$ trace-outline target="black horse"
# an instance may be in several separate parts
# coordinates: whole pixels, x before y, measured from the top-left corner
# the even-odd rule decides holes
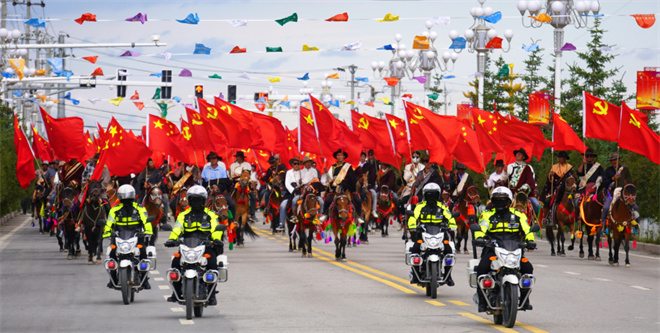
[[[68,251],[67,259],[72,259],[80,255],[80,232],[76,222],[76,210],[75,203],[77,195],[76,191],[69,187],[65,187],[60,194],[60,203],[58,221],[58,230],[62,231],[65,251]],[[58,232],[58,241],[60,241],[60,247],[62,248],[60,237]]]
[[[84,233],[87,244],[88,256],[88,264],[100,263],[102,250],[102,237],[104,222],[108,213],[108,203],[102,201],[101,196],[103,190],[101,182],[97,180],[93,180],[88,183],[85,197],[85,201],[79,215],[79,220],[84,229]]]

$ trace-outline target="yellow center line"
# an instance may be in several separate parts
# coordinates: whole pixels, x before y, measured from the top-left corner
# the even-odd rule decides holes
[[[486,319],[471,313],[465,312],[460,312],[462,313],[457,313],[463,316],[474,320],[484,324],[501,331],[504,332],[510,333],[511,332],[518,332],[518,331],[511,329],[498,325],[496,325],[490,321]]]
[[[524,328],[532,332],[539,333],[548,333],[547,331],[522,323],[516,321],[516,325],[520,327]]]
[[[463,306],[469,306],[469,304],[459,301],[455,300],[450,300],[448,301],[456,305]]]
[[[445,306],[446,304],[436,301],[430,300],[426,300],[428,301],[424,301],[432,305],[437,306]]]

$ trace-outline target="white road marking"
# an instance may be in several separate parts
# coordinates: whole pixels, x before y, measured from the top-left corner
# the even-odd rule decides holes
[[[634,288],[646,291],[651,290],[651,289],[639,286],[631,286],[629,287]]]
[[[563,273],[565,273],[571,275],[580,275],[580,273],[573,272],[567,271]]]
[[[593,278],[596,280],[600,281],[609,282],[613,280],[602,278]]]
[[[164,278],[157,277],[153,279],[156,281],[164,281]]]
[[[163,295],[164,299],[167,300],[168,299],[170,295]]]
[[[24,225],[29,225],[32,220],[32,218],[27,218],[25,223],[21,224],[20,223],[12,230],[8,233],[0,237],[0,251],[1,251],[6,247],[9,242],[7,242],[8,239],[17,232],[23,228],[20,228]]]
[[[158,286],[160,290],[168,290],[171,288],[167,285],[160,285]]]
[[[150,274],[155,275],[159,275],[160,273],[159,271],[155,270],[154,270],[150,272]]]
[[[184,309],[180,307],[172,307],[171,310],[173,312],[184,312]]]
[[[628,254],[631,256],[640,257],[650,259],[660,260],[660,257],[654,257],[642,255],[631,253]]]
[[[192,325],[195,323],[192,320],[180,319],[179,320],[182,325]]]
[[[538,267],[546,268],[549,266],[546,265],[538,264],[534,265]]]

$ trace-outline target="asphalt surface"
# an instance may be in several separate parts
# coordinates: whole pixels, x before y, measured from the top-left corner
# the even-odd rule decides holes
[[[456,285],[439,287],[437,299],[433,301],[419,288],[408,283],[409,267],[404,264],[404,244],[395,228],[390,228],[390,238],[370,235],[370,243],[347,249],[348,262],[336,262],[333,257],[334,245],[316,241],[314,258],[302,258],[299,252],[289,253],[284,234],[272,235],[260,221],[252,225],[262,236],[254,241],[248,240],[244,248],[225,251],[229,258],[229,281],[219,286],[218,306],[205,308],[204,317],[186,321],[182,306],[164,301],[172,292],[164,276],[174,250],[161,246],[168,234],[162,232],[158,247],[158,269],[150,274],[152,289],[137,293],[133,304],[123,305],[120,292],[106,288],[108,277],[101,264],[88,266],[85,255],[68,261],[65,253],[60,253],[55,237],[40,235],[28,216],[21,215],[0,228],[0,332],[82,331],[87,332],[176,332],[180,331],[255,332],[489,332],[656,332],[660,331],[660,256],[631,251],[632,268],[608,266],[606,247],[601,250],[602,262],[578,258],[577,250],[567,253],[567,257],[552,257],[546,240],[537,240],[540,249],[526,255],[534,265],[537,282],[531,297],[534,311],[519,312],[517,325],[511,330],[493,324],[490,316],[478,313],[472,298],[475,290],[469,287],[466,274],[467,261],[473,255],[459,254],[453,275]]]

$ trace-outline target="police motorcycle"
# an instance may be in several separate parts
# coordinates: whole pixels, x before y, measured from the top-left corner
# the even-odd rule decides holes
[[[109,275],[113,289],[117,290],[121,290],[123,303],[127,305],[133,302],[135,294],[144,289],[144,284],[148,277],[148,272],[155,269],[157,265],[155,246],[147,246],[146,249],[147,258],[140,260],[140,250],[145,245],[139,244],[139,239],[143,237],[145,238],[144,244],[149,244],[149,238],[152,235],[144,235],[136,229],[113,230],[111,245],[106,248],[106,258],[104,261],[104,266]],[[110,257],[110,251],[116,250],[116,260]],[[154,221],[156,217],[149,217],[146,221],[150,223]],[[105,224],[104,220],[98,224]]]
[[[491,271],[487,274],[477,276],[476,270],[481,259],[469,259],[467,271],[470,287],[480,289],[484,294],[487,304],[487,313],[492,314],[494,323],[509,328],[513,327],[516,321],[517,311],[522,309],[530,294],[536,280],[533,274],[520,275],[520,263],[525,249],[530,249],[526,242],[514,240],[492,240],[473,240],[474,244],[478,247],[492,247],[495,254],[494,258],[491,257]],[[537,225],[531,225],[529,233],[538,232],[541,228]],[[480,230],[479,224],[472,224],[470,228],[474,233]],[[519,300],[519,291],[527,291],[525,299]],[[480,300],[476,292],[472,298],[477,306]]]
[[[210,258],[205,254],[206,246],[213,246],[213,241],[206,237],[199,235],[193,235],[180,239],[176,243],[179,247],[179,252],[175,253],[173,258],[179,256],[181,269],[171,268],[167,271],[167,279],[175,290],[174,282],[181,282],[181,289],[182,295],[180,296],[175,292],[176,302],[186,307],[186,319],[190,320],[193,316],[198,317],[202,317],[204,308],[207,306],[212,293],[217,293],[216,288],[218,282],[226,282],[228,277],[228,260],[226,255],[219,255],[215,258]],[[218,270],[206,270],[208,260],[217,260],[217,264]],[[216,231],[226,231],[226,226],[221,224],[216,227]]]
[[[453,241],[449,235],[449,229],[447,220],[441,223],[427,224],[420,225],[416,228],[421,232],[423,242],[420,247],[420,254],[410,253],[414,243],[410,240],[406,242],[406,265],[413,266],[412,270],[418,281],[417,285],[426,288],[426,296],[430,296],[433,300],[437,298],[437,288],[447,282],[447,278],[450,274],[456,261],[455,254],[455,246]],[[410,204],[405,214],[409,217],[414,215]],[[445,244],[449,245],[451,249],[451,253],[445,253]],[[461,213],[453,212],[452,217],[458,217]],[[441,273],[447,268],[447,274]]]

